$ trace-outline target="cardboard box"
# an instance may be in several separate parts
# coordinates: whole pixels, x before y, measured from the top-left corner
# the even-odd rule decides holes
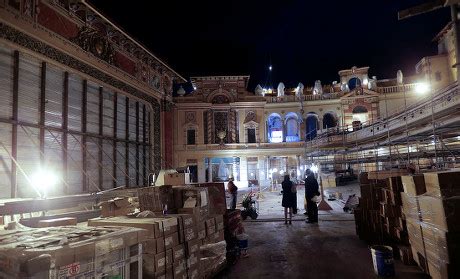
[[[427,195],[435,197],[441,197],[446,198],[454,196],[460,196],[460,171],[456,170],[454,171],[446,171],[431,173],[424,173],[424,177]]]
[[[128,198],[116,198],[111,200],[102,202],[99,204],[101,207],[101,216],[103,217],[118,216],[124,216],[131,212],[130,205]]]
[[[226,198],[226,194],[225,187],[223,182],[216,182],[212,183],[200,183],[197,187],[207,188],[208,192],[209,202],[209,213],[212,214],[218,214],[223,215],[225,214],[227,209]]]
[[[53,227],[49,228],[29,229],[22,231],[16,231],[0,235],[0,259],[0,265],[2,273],[5,277],[18,278],[43,276],[57,279],[58,275],[71,273],[76,276],[81,276],[86,272],[92,273],[96,277],[102,276],[100,269],[104,268],[107,272],[111,272],[115,275],[120,274],[120,269],[126,261],[135,261],[139,259],[141,250],[139,243],[145,241],[146,231],[134,228],[99,228],[77,227]],[[114,266],[121,261],[122,265]],[[59,242],[55,239],[62,240]],[[94,261],[97,256],[98,260]]]
[[[186,253],[188,255],[192,255],[190,254],[196,253],[200,251],[200,245],[201,241],[198,239],[193,239],[195,240],[188,241],[185,243]]]
[[[173,185],[171,186],[190,184],[191,182],[190,177],[190,173],[168,173],[170,174],[165,174],[164,179],[164,184],[167,185]]]
[[[442,199],[429,196],[419,196],[419,202],[422,221],[426,223],[434,226],[442,230],[452,232],[460,232],[460,197],[454,197],[446,199]]]
[[[410,196],[406,193],[401,193],[402,205],[403,209],[403,213],[406,219],[409,218],[420,220],[421,218],[420,209],[419,198],[416,196]]]
[[[432,262],[441,261],[449,263],[460,263],[460,233],[451,232],[447,232],[436,228],[436,227],[423,223],[422,224],[423,239],[425,246],[426,256],[427,260]]]
[[[206,234],[207,236],[210,235],[214,234],[216,230],[215,220],[214,217],[212,217],[205,220]]]
[[[184,258],[173,263],[173,266],[174,278],[176,278],[181,275],[184,274],[186,279],[186,261]]]
[[[200,212],[200,208],[196,207],[192,208],[178,208],[178,213],[180,214],[184,214],[196,216],[200,216],[201,210]]]
[[[417,219],[409,218],[406,221],[408,235],[411,246],[416,247],[418,251],[424,251],[424,246],[423,242],[422,231],[420,223]]]
[[[198,237],[198,232],[196,227],[189,227],[179,231],[179,239],[180,243],[183,243],[194,239]]]
[[[38,221],[37,226],[37,227],[41,228],[48,227],[67,226],[70,226],[77,225],[77,219],[73,217],[62,217],[64,218],[60,218],[43,220]]]
[[[173,270],[172,266],[168,266],[165,271],[156,272],[154,275],[154,278],[159,279],[173,279]]]
[[[162,212],[167,206],[167,210],[175,208],[173,196],[173,190],[172,186],[164,185],[165,186],[146,187],[138,189],[138,195],[140,210],[143,211],[148,210],[154,212]]]
[[[178,245],[179,243],[179,237],[177,232],[174,233],[169,235],[165,235],[164,237],[164,241],[166,250],[170,249]]]
[[[180,244],[172,248],[173,254],[173,262],[175,262],[182,259],[185,259],[185,248],[184,244]]]
[[[150,238],[157,238],[161,237],[165,234],[171,234],[177,231],[177,218],[170,217],[160,218],[131,218],[124,216],[117,216],[119,217],[101,218],[97,218],[88,220],[88,226],[123,226],[140,228],[148,230]]]
[[[187,270],[187,274],[189,279],[197,279],[201,278],[200,266],[199,264],[194,266],[193,266]]]
[[[161,237],[157,239],[148,238],[145,242],[144,245],[144,253],[153,254],[157,254],[165,251],[165,244],[164,239],[165,238]]]
[[[188,269],[190,269],[199,264],[200,260],[200,256],[199,252],[196,252],[188,255],[186,264]]]
[[[416,196],[424,194],[426,191],[424,176],[423,174],[419,174],[415,175],[407,176],[402,176],[401,179],[404,191],[407,195],[412,196]]]

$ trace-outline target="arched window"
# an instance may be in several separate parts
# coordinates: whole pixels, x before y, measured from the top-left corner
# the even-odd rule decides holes
[[[353,78],[351,78],[348,82],[348,86],[350,91],[356,88],[357,87],[361,86],[361,80],[359,78],[355,77]]]
[[[272,113],[268,118],[267,121],[268,141],[272,143],[283,142],[283,123],[280,115],[276,113]]]
[[[334,114],[329,112],[325,114],[324,113],[323,120],[323,129],[327,129],[329,128],[336,127],[337,125],[337,120]]]
[[[318,119],[318,117],[316,113],[309,113],[306,119],[306,140],[311,140],[315,138],[317,134],[317,130],[319,126]]]
[[[300,137],[299,136],[299,128],[298,117],[296,113],[291,112],[287,114],[286,113],[286,118],[285,122],[286,128],[286,142],[295,142],[299,141]]]

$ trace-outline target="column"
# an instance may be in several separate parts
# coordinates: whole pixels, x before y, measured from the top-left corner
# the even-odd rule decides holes
[[[302,172],[300,168],[300,155],[296,155],[296,159],[297,167],[296,166],[297,172],[297,176],[296,174],[297,179],[300,179],[302,176]]]
[[[238,175],[238,168],[237,161],[238,157],[234,156],[236,157],[233,157],[232,171],[232,175],[234,179],[234,181],[237,181]]]
[[[258,174],[258,180],[260,185],[265,185],[267,178],[267,173],[265,163],[265,157],[259,156],[258,159],[258,164],[257,168],[259,173]]]
[[[212,182],[213,181],[212,172],[212,158],[208,158],[208,182]]]
[[[198,183],[204,183],[206,182],[206,178],[205,175],[206,169],[205,165],[204,158],[198,158],[197,162],[198,174]]]
[[[243,156],[241,157],[240,158],[240,181],[246,181],[248,180],[247,167],[247,157]]]

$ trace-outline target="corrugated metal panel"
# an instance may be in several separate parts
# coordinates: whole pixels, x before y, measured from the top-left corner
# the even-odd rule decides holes
[[[44,152],[45,156],[44,168],[49,171],[53,172],[57,176],[58,180],[56,184],[53,188],[49,190],[47,196],[58,196],[64,194],[65,185],[63,181],[63,171],[62,158],[63,154],[62,141],[62,133],[53,131],[54,132],[45,131],[45,148]]]
[[[117,146],[117,155],[116,153],[117,159],[117,166],[118,164],[117,171],[117,177],[116,175],[117,181],[117,187],[126,185],[125,181],[126,173],[125,169],[126,157],[126,153],[125,144],[118,141]]]
[[[144,163],[144,157],[143,150],[142,146],[139,146],[139,168],[138,172],[139,186],[147,186],[145,185],[144,184],[144,169],[145,167],[143,163]]]
[[[29,178],[35,174],[39,170],[40,164],[40,155],[39,148],[36,146],[39,142],[39,129],[33,128],[25,128],[25,130],[18,128],[18,148],[17,159],[18,163],[24,171]],[[22,172],[18,170],[17,182],[18,184],[18,197],[36,197],[38,196],[26,179]]]
[[[82,155],[82,149],[81,144],[82,140],[81,136],[77,135],[74,137],[69,134],[67,142],[68,168],[67,170],[68,180],[67,182],[69,186],[69,194],[77,194],[83,192],[82,185],[83,175],[82,168],[83,164]],[[87,187],[91,190],[89,191],[94,191],[94,188],[90,182]]]
[[[10,118],[12,117],[13,81],[13,54],[11,50],[0,46],[0,94],[1,98],[0,107],[0,117],[5,118]]]
[[[88,187],[92,190],[90,191],[95,191],[93,184],[97,185],[97,187],[101,188],[101,186],[99,180],[99,165],[97,162],[99,154],[99,148],[97,144],[95,143],[99,139],[93,138],[89,138],[88,136],[87,141],[86,151],[87,153],[87,175],[88,173],[87,181]]]
[[[88,82],[87,97],[87,131],[88,133],[92,133],[99,134],[99,86],[91,82]]]
[[[115,97],[113,93],[109,91],[104,90],[103,93],[103,133],[104,135],[113,137],[114,135],[113,131],[114,127],[114,99]]]
[[[113,187],[113,146],[111,141],[103,141],[103,150],[102,165],[104,166],[103,175],[103,189],[112,189]]]
[[[0,123],[0,140],[3,145],[7,148],[8,152],[0,145],[0,198],[10,198],[11,188],[11,168],[12,162],[8,153],[12,154],[11,153],[12,126],[11,124]]]
[[[136,101],[130,99],[129,102],[129,140],[136,140]]]
[[[125,139],[126,137],[126,97],[120,94],[118,94],[117,107],[117,138],[121,139]]]
[[[129,144],[129,160],[130,164],[129,169],[130,183],[130,187],[136,187],[139,185],[136,185],[136,174],[137,176],[136,167],[136,145],[134,144]]]
[[[46,86],[45,97],[46,101],[45,106],[45,125],[55,127],[61,127],[63,118],[62,117],[62,110],[63,90],[64,72],[56,67],[52,65],[48,64],[46,71]]]
[[[39,61],[28,55],[20,53],[19,70],[19,113],[18,117],[20,121],[31,123],[38,124],[39,120],[39,108],[40,100],[39,102],[40,90],[40,71],[41,66]]]
[[[68,129],[70,130],[81,131],[81,123],[82,103],[83,81],[81,78],[73,74],[69,74],[69,87],[68,110]]]
[[[145,142],[146,141],[148,144],[150,140],[150,130],[149,123],[152,123],[149,120],[151,116],[152,115],[149,107],[147,105],[146,118],[146,122],[144,127],[146,136]]]
[[[138,117],[139,121],[139,132],[138,130],[139,136],[139,142],[143,142],[143,136],[144,124],[143,120],[144,104],[140,102],[139,105],[139,113]]]

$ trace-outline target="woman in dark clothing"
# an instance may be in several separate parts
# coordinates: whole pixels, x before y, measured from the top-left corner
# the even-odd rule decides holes
[[[282,186],[283,192],[282,190],[283,196],[282,201],[282,205],[284,208],[285,224],[287,224],[288,223],[288,219],[287,217],[289,212],[289,225],[290,224],[292,224],[292,213],[294,204],[294,200],[293,199],[294,195],[292,191],[292,189],[294,185],[290,180],[289,174],[284,176],[284,181],[282,182]]]

